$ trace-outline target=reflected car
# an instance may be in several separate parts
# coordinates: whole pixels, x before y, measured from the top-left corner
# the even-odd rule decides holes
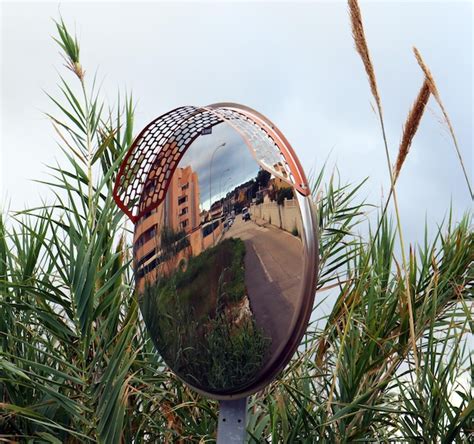
[[[229,229],[232,225],[233,221],[231,218],[228,218],[224,221],[223,226],[224,230],[225,230]]]

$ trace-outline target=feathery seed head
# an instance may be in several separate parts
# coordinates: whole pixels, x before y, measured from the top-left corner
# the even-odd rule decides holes
[[[422,86],[405,122],[404,129],[394,170],[394,181],[396,181],[410,148],[415,134],[418,128],[430,95],[429,79],[425,78]]]
[[[365,36],[362,20],[361,12],[357,0],[348,0],[349,9],[352,28],[352,33],[355,45],[355,47],[361,58],[367,74],[372,94],[377,104],[378,109],[381,113],[381,102],[377,86],[376,79]]]

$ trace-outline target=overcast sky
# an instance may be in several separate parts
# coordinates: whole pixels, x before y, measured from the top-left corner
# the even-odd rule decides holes
[[[51,38],[55,31],[53,21],[60,14],[80,38],[82,63],[90,80],[96,70],[103,83],[104,96],[114,103],[118,89],[132,91],[137,102],[135,132],[162,113],[181,105],[204,105],[216,102],[231,101],[248,105],[264,114],[278,125],[296,150],[307,172],[319,169],[328,158],[331,168],[336,163],[343,181],[355,182],[371,176],[361,195],[378,204],[383,189],[386,196],[389,182],[383,146],[377,119],[371,108],[371,97],[363,67],[354,49],[345,2],[259,3],[130,3],[118,2],[96,3],[41,3],[3,2],[1,8],[1,176],[0,205],[20,210],[25,204],[38,205],[46,194],[45,188],[31,182],[33,178],[45,179],[46,166],[61,158],[52,128],[41,112],[53,109],[42,90],[57,95],[57,71],[65,72],[57,47]],[[473,19],[472,2],[416,2],[361,2],[366,32],[382,97],[391,155],[395,159],[406,115],[424,79],[410,50],[414,44],[419,48],[436,79],[440,93],[452,120],[471,180],[473,169],[472,142],[472,71]],[[398,195],[406,238],[411,241],[421,238],[425,216],[432,227],[443,218],[451,201],[458,216],[470,206],[470,198],[451,142],[444,127],[439,122],[439,109],[432,99],[399,180]]]

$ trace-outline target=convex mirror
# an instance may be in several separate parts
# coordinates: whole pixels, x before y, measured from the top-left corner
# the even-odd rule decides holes
[[[282,133],[266,118],[250,108],[235,104],[225,103],[201,107],[181,107],[153,120],[135,139],[121,166],[114,191],[116,202],[135,224],[133,251],[136,292],[145,324],[156,348],[168,366],[186,383],[200,392],[217,399],[244,397],[268,384],[287,363],[295,351],[307,326],[313,303],[318,259],[315,220],[307,180],[295,153]]]

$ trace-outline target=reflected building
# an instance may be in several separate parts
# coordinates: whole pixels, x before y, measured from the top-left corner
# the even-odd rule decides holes
[[[212,246],[223,233],[222,213],[223,209],[220,203],[213,206],[210,211],[201,210],[200,201],[200,191],[198,174],[190,165],[176,169],[170,181],[166,196],[161,205],[143,216],[136,226],[134,238],[134,265],[137,290],[142,293],[146,285],[154,284],[159,277],[168,276],[178,268],[185,268],[190,257],[199,255],[203,251]],[[144,190],[145,195],[150,192],[150,187],[155,186],[152,180]]]
[[[200,226],[200,197],[198,177],[197,173],[193,171],[192,166],[187,166],[183,168],[177,168],[171,179],[169,188],[166,196],[164,208],[165,215],[165,224],[177,232],[184,231],[187,235]]]
[[[200,212],[200,196],[198,176],[191,166],[177,168],[170,181],[165,200],[162,205],[143,216],[136,226],[134,238],[134,252],[137,288],[142,292],[146,283],[150,284],[154,282],[160,274],[167,274],[175,269],[180,262],[193,254],[198,254],[202,249],[201,221]],[[164,226],[167,230],[167,239],[171,241],[175,250],[172,259],[167,258],[166,245],[157,245],[158,239],[162,238]],[[149,191],[145,187],[145,192]],[[149,186],[153,186],[152,182]]]

